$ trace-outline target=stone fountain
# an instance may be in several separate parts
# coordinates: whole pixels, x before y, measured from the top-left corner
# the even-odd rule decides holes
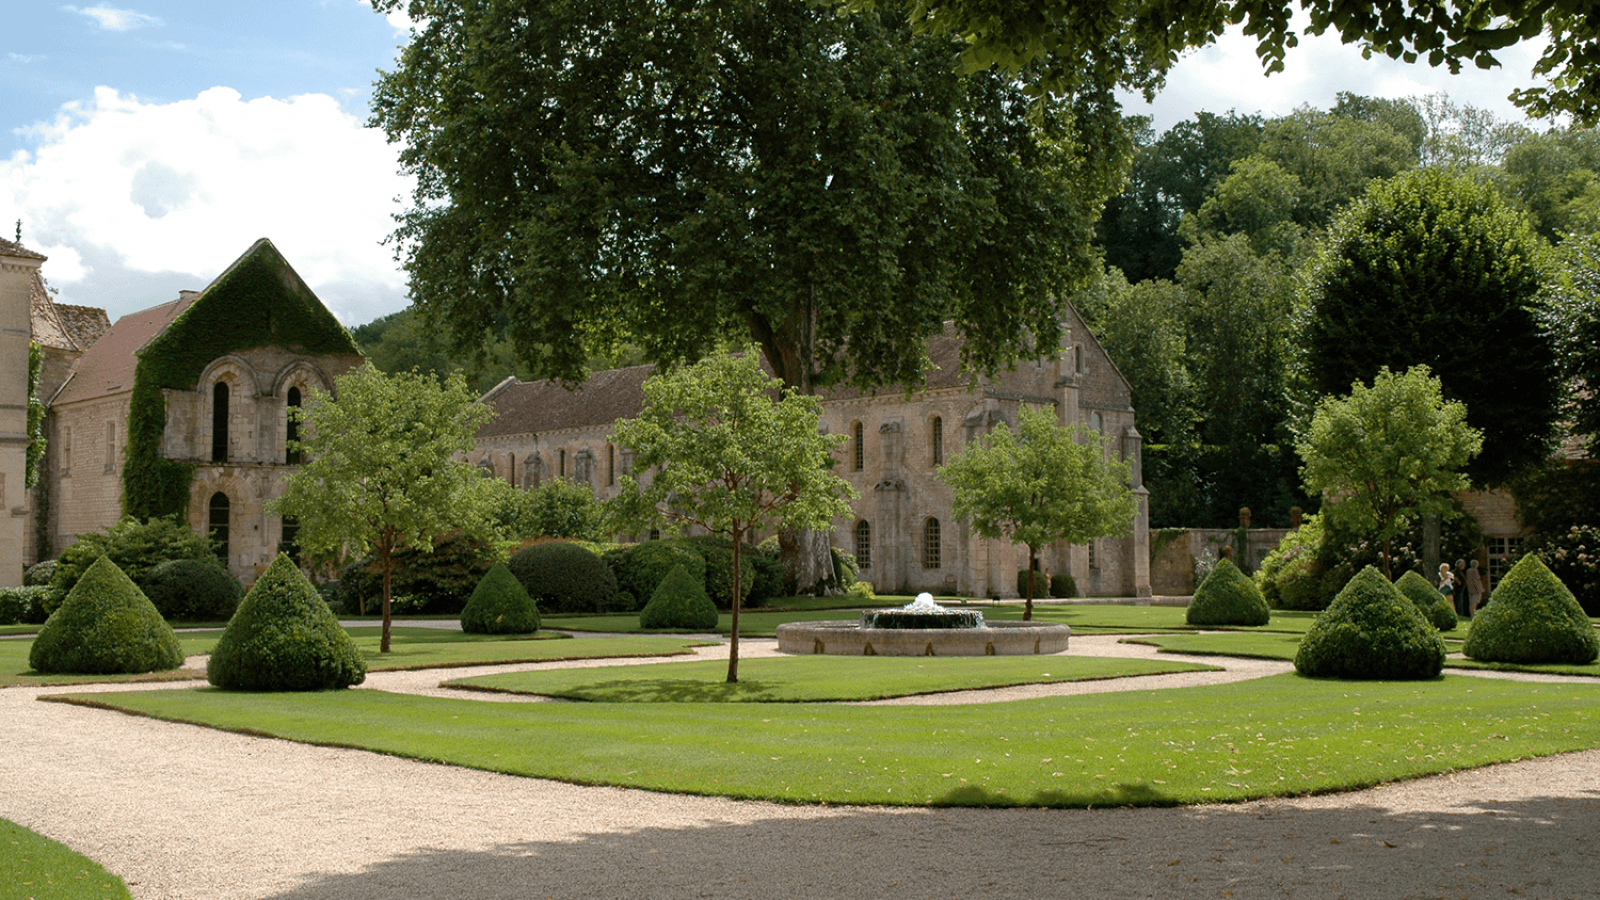
[[[776,628],[780,652],[800,654],[911,656],[958,656],[1052,654],[1066,651],[1071,628],[1063,624],[1007,621],[985,622],[981,611],[946,608],[934,602],[930,593],[919,594],[911,604],[898,608],[864,611],[858,621],[787,622]]]

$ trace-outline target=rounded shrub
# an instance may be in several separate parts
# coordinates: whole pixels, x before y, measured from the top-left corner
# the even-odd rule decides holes
[[[529,546],[513,555],[506,565],[534,600],[545,615],[601,612],[614,607],[618,589],[616,578],[599,555],[579,545],[569,542],[548,542]]]
[[[1438,632],[1412,603],[1373,566],[1367,566],[1348,582],[1303,637],[1294,662],[1298,672],[1305,676],[1356,679],[1418,680],[1436,677],[1441,672],[1447,649]]]
[[[683,566],[696,581],[704,582],[705,564],[703,556],[694,546],[675,540],[658,540],[638,543],[617,548],[605,554],[605,559],[612,569],[620,592],[625,592],[635,599],[636,605],[629,610],[636,610],[651,597],[663,579],[677,566]]]
[[[525,634],[537,631],[540,624],[539,614],[535,602],[505,564],[496,563],[485,574],[474,589],[461,614],[460,620],[463,631],[470,633],[493,634]]]
[[[1259,626],[1267,624],[1270,618],[1270,611],[1261,591],[1253,581],[1239,570],[1232,560],[1226,558],[1219,561],[1210,574],[1196,590],[1186,610],[1186,622],[1191,625]]]
[[[154,567],[141,585],[146,595],[167,621],[226,621],[232,617],[244,593],[241,583],[215,558],[170,560]]]
[[[640,627],[651,630],[668,629],[682,629],[698,631],[714,631],[718,623],[718,611],[703,588],[684,567],[677,566],[664,578],[640,614]]]
[[[208,681],[219,688],[256,691],[301,691],[339,689],[363,682],[368,666],[356,646],[309,581],[285,554],[280,553],[251,589],[214,648],[207,667]]]
[[[1079,596],[1075,580],[1071,574],[1067,572],[1051,573],[1050,582],[1050,595],[1055,598],[1071,598]]]
[[[1042,599],[1051,597],[1050,580],[1046,578],[1045,573],[1036,571],[1033,573],[1033,592],[1032,596],[1036,599]],[[1016,588],[1019,599],[1028,597],[1029,577],[1029,570],[1018,570],[1016,577]]]
[[[30,651],[30,667],[41,673],[99,674],[129,674],[169,670],[181,666],[184,656],[173,630],[133,581],[107,557],[101,557],[83,571],[62,603],[41,628]]]
[[[1524,556],[1499,582],[1488,601],[1475,616],[1464,647],[1466,657],[1487,662],[1588,664],[1600,656],[1600,642],[1591,623],[1572,593],[1545,565],[1535,553]]]
[[[1413,602],[1426,618],[1441,632],[1451,631],[1457,627],[1459,622],[1453,603],[1432,586],[1420,573],[1414,570],[1408,570],[1395,583],[1395,587],[1404,595]]]
[[[43,586],[47,587],[51,584],[58,562],[54,559],[39,562],[25,569],[23,581],[24,586]]]

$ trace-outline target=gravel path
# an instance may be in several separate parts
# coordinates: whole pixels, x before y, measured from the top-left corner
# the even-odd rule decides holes
[[[43,693],[88,689],[0,689],[0,815],[69,844],[126,878],[136,898],[295,898],[301,900],[600,898],[1153,897],[1596,897],[1600,889],[1600,750],[1497,766],[1344,794],[1223,806],[1125,810],[941,810],[790,806],[568,785],[232,734],[34,700]],[[1229,670],[983,693],[990,699],[1239,680],[1286,670],[1283,663],[1200,658]],[[373,688],[434,694],[440,672],[373,674]],[[1087,635],[1073,639],[1073,654],[1153,655],[1154,650]],[[770,655],[773,642],[745,641],[742,656]],[[522,666],[449,671],[449,678]],[[0,882],[0,898],[28,896]]]

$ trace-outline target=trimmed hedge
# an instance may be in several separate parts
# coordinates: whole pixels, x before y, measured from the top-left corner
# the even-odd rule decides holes
[[[1079,596],[1074,577],[1069,572],[1052,573],[1050,580],[1050,593],[1053,598],[1073,598]]]
[[[634,600],[628,606],[630,611],[635,611],[648,601],[662,581],[677,566],[683,566],[696,581],[704,582],[705,570],[704,558],[697,548],[676,540],[658,540],[637,543],[617,548],[604,554],[604,558],[613,571],[620,592],[628,595]]]
[[[215,558],[170,560],[155,567],[141,585],[147,596],[166,620],[205,621],[226,621],[232,617],[245,593],[242,584]]]
[[[0,587],[0,625],[31,624],[40,624],[47,620],[48,615],[45,611],[45,603],[52,590],[47,586]]]
[[[183,665],[184,655],[172,629],[134,582],[110,559],[102,556],[84,571],[57,611],[48,619],[34,640],[29,659],[31,668],[42,673],[83,674],[135,674],[173,669]]]
[[[701,554],[705,562],[704,588],[707,595],[719,609],[731,609],[733,592],[733,548],[731,539],[717,535],[703,535],[684,539]],[[741,550],[741,604],[742,608],[753,592],[759,577],[753,559],[758,555],[754,548],[747,544]]]
[[[1487,662],[1588,664],[1600,656],[1600,638],[1571,591],[1549,570],[1536,554],[1528,553],[1501,580],[1475,617],[1463,651],[1468,658]]]
[[[1196,590],[1186,610],[1186,622],[1190,625],[1258,626],[1267,624],[1270,619],[1270,610],[1260,590],[1252,580],[1241,572],[1231,559],[1224,558],[1219,561],[1210,574]]]
[[[164,562],[175,559],[215,559],[208,538],[191,530],[177,517],[159,518],[141,522],[130,517],[125,517],[101,531],[82,535],[59,556],[52,574],[51,585],[54,595],[47,610],[53,611],[68,594],[82,574],[102,556],[108,557],[136,584],[143,583],[154,568]]]
[[[301,691],[339,689],[363,682],[368,667],[357,647],[308,580],[287,556],[281,552],[251,589],[212,652],[207,669],[209,683],[224,689],[259,691]]]
[[[572,542],[551,542],[532,545],[514,554],[507,564],[511,572],[533,598],[544,615],[597,613],[615,609],[619,590],[616,578],[600,556]]]
[[[497,563],[492,566],[475,587],[460,616],[463,632],[487,634],[524,634],[538,631],[540,619],[536,604],[505,564]]]
[[[718,611],[701,586],[683,566],[677,566],[672,569],[662,581],[640,614],[640,626],[646,629],[681,629],[699,631],[714,631],[718,623]]]
[[[1033,575],[1033,597],[1038,600],[1052,597],[1050,580],[1046,578],[1044,573],[1035,571]],[[1029,570],[1019,570],[1016,575],[1016,589],[1018,598],[1028,598],[1028,582]]]
[[[1407,597],[1399,592],[1374,566],[1367,566],[1346,584],[1323,614],[1317,618],[1302,640],[1294,662],[1300,675],[1354,679],[1417,680],[1434,678],[1441,673],[1447,650],[1438,632]]]
[[[1404,595],[1411,600],[1436,629],[1442,632],[1450,631],[1458,627],[1459,620],[1452,601],[1427,582],[1425,577],[1415,570],[1408,570],[1395,583],[1396,588]]]

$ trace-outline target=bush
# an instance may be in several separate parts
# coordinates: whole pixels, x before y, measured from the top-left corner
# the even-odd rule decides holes
[[[391,600],[402,594],[410,598],[406,610],[413,613],[456,616],[460,614],[474,589],[497,560],[498,552],[491,546],[458,533],[436,537],[429,551],[409,546],[394,554],[395,568],[391,578]],[[372,596],[381,599],[381,579],[373,575]]]
[[[1367,566],[1347,583],[1303,638],[1295,659],[1296,671],[1305,676],[1357,679],[1416,680],[1434,678],[1441,672],[1447,649],[1438,632],[1412,603],[1373,566]]]
[[[1071,598],[1079,596],[1075,580],[1071,574],[1066,572],[1052,574],[1050,580],[1050,596],[1057,598]]]
[[[1050,581],[1043,572],[1034,571],[1033,576],[1033,598],[1038,599],[1048,598],[1052,596],[1050,588]],[[1018,598],[1026,598],[1028,594],[1028,582],[1029,570],[1019,570],[1016,575],[1016,589]]]
[[[298,691],[338,689],[363,682],[368,667],[360,652],[308,580],[285,554],[280,553],[251,589],[214,648],[207,667],[208,681],[217,687],[235,690],[270,691]]]
[[[1369,535],[1362,535],[1329,526],[1322,514],[1305,517],[1300,528],[1286,536],[1263,562],[1256,580],[1270,604],[1289,609],[1315,610],[1325,608],[1349,580],[1366,564],[1381,568],[1382,542]],[[1460,559],[1472,556],[1483,540],[1475,519],[1465,513],[1460,501],[1453,501],[1453,509],[1441,517],[1441,559]],[[1420,567],[1423,525],[1419,518],[1408,533],[1393,540],[1391,572]]]
[[[1258,626],[1267,624],[1270,618],[1270,609],[1256,584],[1239,570],[1232,560],[1224,558],[1218,561],[1212,572],[1196,590],[1186,611],[1186,622],[1190,625]]]
[[[470,633],[495,634],[524,634],[538,631],[540,620],[536,604],[521,584],[504,564],[496,563],[488,571],[474,589],[461,614],[460,620],[463,631]]]
[[[1396,588],[1416,605],[1426,618],[1441,632],[1451,631],[1458,626],[1459,621],[1452,601],[1445,597],[1418,572],[1414,570],[1408,570],[1395,583]]]
[[[1464,648],[1466,657],[1487,662],[1588,664],[1600,656],[1600,639],[1572,593],[1543,563],[1536,554],[1529,553],[1502,578],[1489,599],[1476,614]]]
[[[381,602],[382,590],[381,578],[372,570],[372,559],[361,559],[349,563],[342,567],[332,588],[332,599],[329,604],[350,615],[363,614]]]
[[[764,606],[770,599],[786,596],[786,573],[776,551],[770,552],[762,548],[746,545],[742,556],[745,572],[744,577],[749,580],[750,588],[745,599],[745,605],[751,607]]]
[[[617,580],[599,555],[570,542],[551,542],[529,546],[513,555],[506,565],[546,615],[598,613],[614,608],[618,594]]]
[[[846,590],[859,578],[859,569],[853,555],[838,548],[830,548],[833,562],[835,574],[840,590]]]
[[[877,598],[874,587],[870,581],[856,580],[844,594],[853,601],[864,605],[876,602]]]
[[[678,629],[697,631],[715,631],[718,623],[718,611],[702,587],[684,567],[678,566],[672,569],[662,581],[640,614],[640,627],[651,630]]]
[[[146,595],[165,619],[191,621],[226,621],[232,617],[244,593],[242,585],[216,558],[170,560],[155,567],[141,585]]]
[[[82,574],[101,556],[109,557],[135,584],[142,583],[157,565],[173,559],[203,559],[215,557],[208,538],[191,530],[176,517],[154,518],[142,523],[130,517],[126,517],[102,531],[83,535],[60,555],[51,582],[54,597],[49,607],[50,611],[64,599]]]
[[[620,592],[625,592],[635,599],[635,610],[647,602],[661,582],[676,566],[682,566],[700,583],[704,584],[705,562],[697,548],[676,539],[643,542],[620,547],[605,554],[604,558],[613,571]]]
[[[1537,549],[1542,560],[1557,578],[1572,592],[1587,615],[1600,617],[1600,527],[1585,525],[1574,525],[1563,532],[1541,540]]]
[[[734,564],[732,541],[719,535],[707,535],[685,539],[703,556],[705,568],[704,587],[707,595],[719,609],[732,609]],[[754,568],[750,561],[756,555],[750,545],[745,545],[741,552],[741,606],[753,590],[756,578]]]
[[[42,673],[99,674],[129,674],[168,670],[181,666],[184,657],[178,641],[170,626],[132,580],[109,558],[102,557],[82,572],[60,606],[39,631],[30,652],[30,667]]]
[[[57,567],[57,560],[52,559],[39,562],[24,571],[23,586],[43,586],[47,587],[51,584],[54,573]]]
[[[0,588],[0,625],[29,624],[39,624],[44,622],[48,615],[44,609],[44,603],[51,593],[49,586],[26,586]]]
[[[498,529],[515,539],[534,538],[566,538],[597,541],[605,537],[603,526],[603,509],[587,485],[556,479],[530,490],[517,490],[507,485],[500,496],[495,514]]]

